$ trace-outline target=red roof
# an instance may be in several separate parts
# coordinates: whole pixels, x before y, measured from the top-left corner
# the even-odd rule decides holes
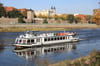
[[[86,19],[85,15],[79,14],[77,15],[75,15],[75,17],[79,17],[84,21],[86,21]]]
[[[16,8],[12,7],[4,7],[4,8],[6,11],[7,12],[14,10],[16,10]]]
[[[25,9],[19,9],[17,10],[21,12],[21,13],[27,10],[28,9],[23,8]]]
[[[14,10],[17,10],[21,12],[21,13],[27,10],[28,9],[23,8],[25,9],[19,9],[12,7],[4,7],[4,8],[6,11],[7,12]]]

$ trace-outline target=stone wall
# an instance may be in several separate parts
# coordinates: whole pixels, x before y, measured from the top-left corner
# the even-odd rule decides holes
[[[18,23],[18,18],[6,18],[2,17],[1,19],[0,17],[0,23]]]
[[[13,24],[14,23],[18,23],[18,18],[6,18],[2,17],[1,19],[0,17],[0,23],[8,23]],[[42,24],[44,20],[43,18],[34,18],[33,20],[29,19],[22,19],[27,23],[37,23]],[[47,19],[48,23],[69,23],[67,21],[59,20],[51,19]]]
[[[6,18],[2,17],[1,19],[0,17],[0,23],[12,23],[10,24],[14,23],[18,23],[18,18]],[[30,23],[31,23],[32,20],[28,19],[24,19],[25,22]]]

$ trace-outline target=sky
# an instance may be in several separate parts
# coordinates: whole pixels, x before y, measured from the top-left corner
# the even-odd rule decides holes
[[[20,9],[18,8],[22,8],[33,9],[34,11],[38,11],[46,9],[50,9],[52,7],[50,6],[55,6],[56,8],[56,13],[59,14],[83,14],[92,15],[93,13],[93,9],[95,9],[100,8],[100,5],[97,3],[100,2],[100,0],[0,0],[0,3],[3,3],[4,6],[9,6],[14,7]]]

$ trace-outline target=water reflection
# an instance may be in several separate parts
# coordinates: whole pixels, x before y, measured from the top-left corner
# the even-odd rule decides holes
[[[37,47],[29,48],[19,49],[15,49],[14,51],[18,56],[23,57],[28,60],[28,59],[35,58],[38,56],[51,54],[63,52],[75,50],[76,48],[76,43],[63,43],[61,44],[52,45],[46,46]]]
[[[1,54],[4,49],[4,45],[2,41],[0,41],[0,52]]]

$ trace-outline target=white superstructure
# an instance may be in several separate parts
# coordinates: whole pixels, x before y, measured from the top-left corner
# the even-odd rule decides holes
[[[37,46],[46,45],[50,45],[60,43],[69,42],[73,42],[78,41],[78,38],[75,37],[76,33],[72,32],[71,33],[67,32],[59,33],[42,33],[35,31],[27,31],[25,34],[21,35],[20,36],[16,38],[14,46],[21,47],[28,47]]]

